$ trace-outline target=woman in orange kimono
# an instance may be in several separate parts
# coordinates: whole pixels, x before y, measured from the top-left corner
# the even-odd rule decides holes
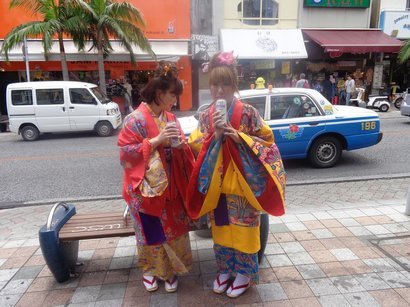
[[[123,127],[119,135],[118,141],[121,163],[124,169],[123,196],[129,206],[136,233],[138,253],[138,264],[143,270],[143,283],[147,291],[155,291],[158,287],[157,278],[165,281],[165,291],[170,292],[177,291],[178,281],[176,275],[187,274],[192,265],[192,256],[188,233],[191,223],[185,211],[185,196],[186,188],[193,165],[193,155],[185,140],[184,135],[176,118],[170,111],[182,91],[182,84],[177,75],[177,68],[173,63],[161,61],[154,76],[148,83],[141,93],[145,100],[137,109],[125,118]]]
[[[258,267],[257,254],[260,248],[259,230],[260,222],[260,213],[264,212],[277,216],[284,214],[285,173],[279,151],[274,142],[274,137],[270,128],[264,121],[255,108],[235,98],[234,93],[238,91],[236,62],[231,52],[220,52],[214,56],[204,68],[209,71],[210,90],[214,103],[199,116],[198,128],[190,135],[189,144],[198,156],[188,188],[187,196],[188,212],[194,220],[209,212],[216,261],[219,273],[213,284],[214,293],[225,293],[230,297],[237,297],[244,293],[252,284],[258,282]],[[216,110],[215,103],[219,99],[227,100],[226,120],[221,112]],[[231,284],[231,276],[236,278]]]

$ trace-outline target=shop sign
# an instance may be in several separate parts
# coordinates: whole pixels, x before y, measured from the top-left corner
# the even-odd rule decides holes
[[[304,6],[307,7],[311,7],[330,8],[369,8],[370,6],[370,0],[304,0]]]
[[[337,62],[338,66],[343,67],[352,67],[356,66],[356,61],[339,61]]]
[[[256,70],[269,69],[274,69],[275,67],[275,60],[254,60],[252,64],[253,64],[253,68]]]
[[[283,61],[282,63],[281,74],[290,74],[290,61]]]
[[[193,58],[195,60],[202,60],[206,61],[210,59],[219,50],[218,37],[216,36],[203,35],[193,34],[191,37],[191,42]]]
[[[410,11],[382,11],[380,17],[380,24],[379,26],[386,34],[399,39],[410,39]]]

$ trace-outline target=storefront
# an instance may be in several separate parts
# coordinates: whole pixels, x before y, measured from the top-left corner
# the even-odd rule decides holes
[[[410,11],[400,10],[390,11],[386,10],[381,12],[380,17],[379,24],[379,28],[387,35],[394,37],[403,41],[410,39]],[[403,90],[410,86],[410,81],[409,77],[410,73],[410,61],[406,61],[408,62],[400,66],[396,65],[392,78],[399,84],[402,90]]]
[[[118,41],[112,40],[113,50],[105,60],[105,68],[107,85],[128,80],[135,83],[138,88],[143,87],[152,74],[156,67],[156,61],[167,60],[176,62],[180,70],[179,74],[184,86],[184,91],[180,98],[180,110],[191,110],[192,102],[191,57],[189,53],[190,34],[190,9],[189,0],[154,0],[149,2],[138,0],[130,0],[143,14],[146,24],[145,34],[148,39],[155,54],[155,59],[141,50],[137,47],[132,47],[136,57],[136,64],[131,64],[129,54]],[[28,39],[27,44],[30,75],[31,80],[62,80],[59,46],[55,41],[46,59],[40,39]],[[78,51],[72,40],[66,39],[64,43],[68,64],[70,80],[98,83],[98,71],[96,51],[87,46],[84,51]],[[22,48],[18,47],[12,50],[9,55],[9,63],[5,63],[5,58],[0,54],[0,91],[4,92],[7,83],[26,81],[26,68]],[[9,11],[8,5],[0,3],[0,9],[8,12],[0,22],[0,49],[4,38],[11,29],[21,24],[32,20],[34,16],[22,9],[13,9]],[[0,95],[0,110],[5,109],[5,95]],[[117,97],[116,101],[121,104],[122,99]]]
[[[323,80],[326,75],[335,73],[338,78],[345,78],[348,74],[353,75],[357,86],[362,86],[367,87],[373,93],[378,93],[389,85],[391,81],[391,61],[396,58],[402,44],[400,41],[387,35],[378,29],[363,29],[359,30],[345,29],[335,30],[307,29],[303,31],[310,60],[305,62],[305,67],[310,78],[313,79]]]
[[[294,68],[297,62],[301,59],[307,58],[307,54],[304,43],[301,31],[297,29],[276,30],[268,29],[259,30],[249,29],[221,29],[221,48],[225,51],[233,51],[239,62],[240,89],[247,89],[251,87],[251,84],[255,84],[257,78],[262,77],[265,81],[265,88],[270,84],[274,87],[290,86],[291,77],[295,73]]]

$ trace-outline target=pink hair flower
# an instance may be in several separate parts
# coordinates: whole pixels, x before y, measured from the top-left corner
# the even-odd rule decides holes
[[[235,59],[233,53],[233,51],[229,52],[222,52],[218,55],[219,63],[222,65],[231,65],[233,64]]]

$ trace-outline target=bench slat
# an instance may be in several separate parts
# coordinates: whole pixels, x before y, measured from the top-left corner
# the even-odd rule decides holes
[[[85,239],[91,239],[111,237],[126,236],[134,235],[134,228],[130,216],[127,216],[127,222],[125,225],[122,212],[110,212],[112,213],[94,214],[76,214],[62,227],[59,233],[59,237],[60,241],[71,241]]]
[[[96,219],[110,217],[121,217],[123,216],[123,212],[107,212],[109,213],[91,214],[78,214],[78,213],[71,218],[70,221],[74,219],[75,220],[89,219],[90,218]]]
[[[115,229],[105,230],[90,232],[78,232],[72,233],[60,232],[60,241],[71,241],[87,239],[94,239],[103,238],[114,237],[129,236],[134,235],[134,228],[123,228],[119,229]]]
[[[82,225],[94,224],[97,225],[114,223],[127,224],[132,224],[131,219],[129,218],[127,218],[127,222],[125,223],[121,216],[116,218],[94,219],[78,220],[71,221],[67,223],[66,224],[64,227],[70,227]]]

